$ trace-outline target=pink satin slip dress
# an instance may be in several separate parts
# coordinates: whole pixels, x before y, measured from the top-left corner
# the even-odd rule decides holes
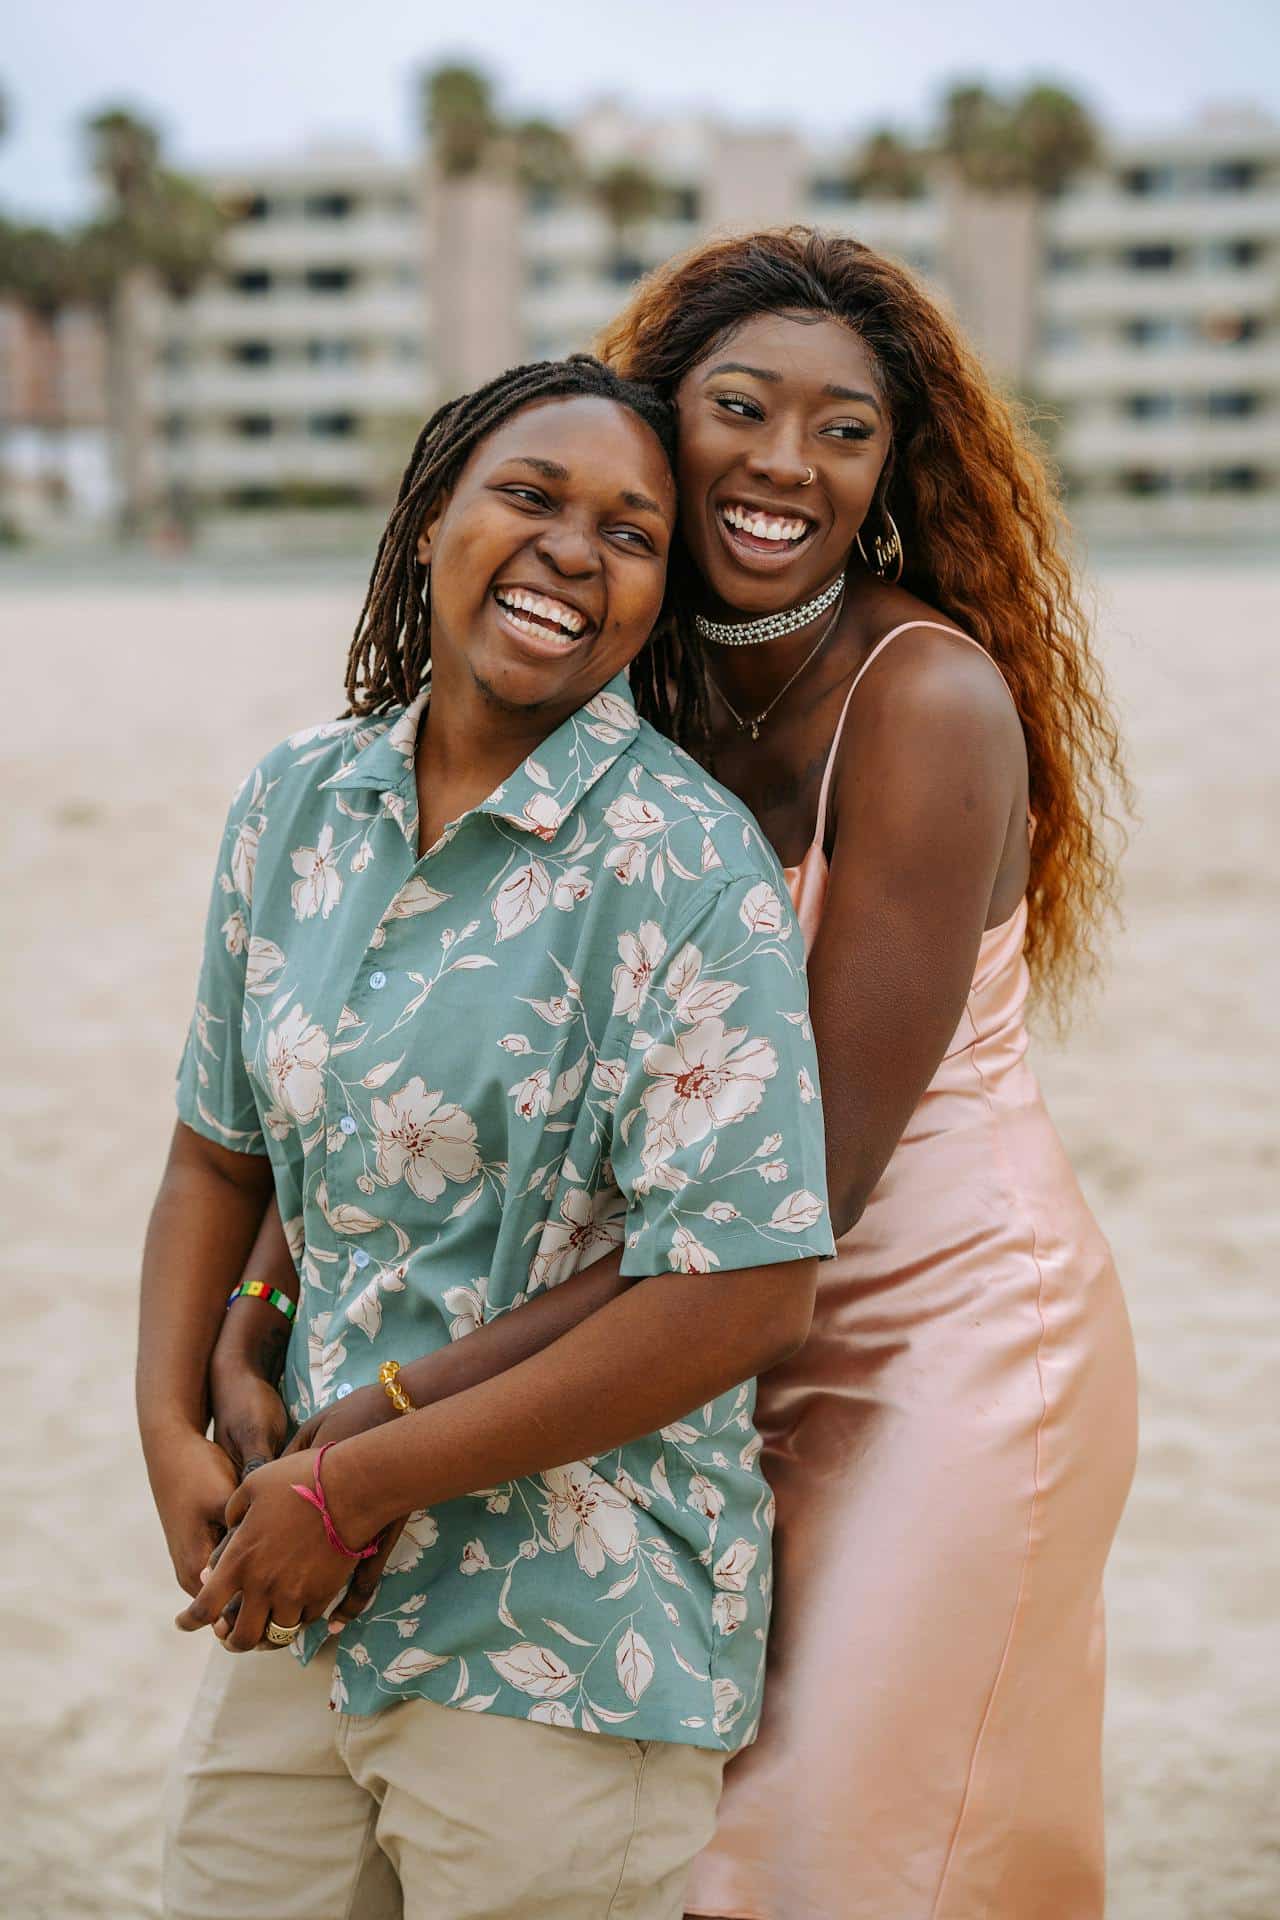
[[[984,932],[961,1023],[858,1223],[821,1270],[813,1330],[803,1349],[760,1381],[757,1418],[776,1506],[774,1610],[760,1738],[728,1765],[716,1839],[695,1864],[685,1911],[735,1920],[1098,1920],[1105,1902],[1100,1742],[1104,1664],[1101,1574],[1134,1469],[1137,1389],[1130,1327],[1110,1251],[1085,1202],[1026,1060],[1025,900],[1007,921]],[[856,684],[901,627],[874,648],[851,686],[829,753],[812,846],[787,878],[809,948],[818,930],[827,882],[824,837],[831,772]]]

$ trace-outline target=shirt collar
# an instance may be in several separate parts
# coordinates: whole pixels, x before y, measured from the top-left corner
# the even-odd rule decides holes
[[[549,841],[638,733],[640,724],[625,668],[549,736],[475,811],[493,815],[524,832]],[[401,787],[412,778],[415,745],[421,716],[431,693],[429,680],[411,704],[322,786],[327,788],[381,790]]]

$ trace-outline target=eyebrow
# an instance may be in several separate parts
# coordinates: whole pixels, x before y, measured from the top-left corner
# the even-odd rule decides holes
[[[717,375],[729,373],[743,374],[767,383],[780,384],[783,378],[782,374],[775,370],[760,368],[737,362],[724,362],[710,369],[704,379],[709,380]],[[862,403],[871,406],[878,414],[882,414],[882,407],[876,395],[868,391],[850,389],[834,383],[827,383],[822,390],[823,397]]]
[[[569,469],[557,462],[532,456],[510,456],[513,463],[531,468],[546,478],[565,482],[571,478]],[[661,519],[665,517],[663,508],[649,497],[635,491],[625,490],[619,495],[623,503],[634,510],[649,513]]]
[[[511,456],[513,463],[529,467],[546,478],[564,481],[570,478],[569,470],[560,463],[532,456]]]

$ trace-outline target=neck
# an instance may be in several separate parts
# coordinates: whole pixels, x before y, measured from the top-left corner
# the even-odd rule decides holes
[[[428,772],[434,791],[465,790],[468,804],[484,798],[508,777],[545,741],[580,704],[576,699],[552,701],[533,707],[513,707],[476,677],[465,660],[446,655],[432,662],[431,695],[419,734],[417,761],[420,772]]]

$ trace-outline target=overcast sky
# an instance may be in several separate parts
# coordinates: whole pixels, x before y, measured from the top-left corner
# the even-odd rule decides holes
[[[1032,0],[990,0],[971,8],[953,0],[700,0],[554,0],[417,6],[406,0],[145,0],[31,0],[11,6],[0,50],[0,78],[11,126],[0,152],[0,206],[49,219],[82,209],[86,191],[77,128],[83,114],[105,103],[128,102],[161,123],[174,162],[188,166],[286,153],[309,139],[337,135],[406,154],[414,134],[412,75],[420,64],[455,55],[488,65],[512,108],[561,114],[603,94],[620,95],[642,109],[705,107],[729,119],[790,121],[820,132],[859,128],[884,118],[920,123],[947,79],[977,73],[1000,83],[1046,74],[1074,85],[1108,124],[1128,129],[1177,124],[1209,104],[1245,100],[1280,116],[1280,10],[1273,0],[1166,0],[1160,7],[1091,0],[1051,6]]]

